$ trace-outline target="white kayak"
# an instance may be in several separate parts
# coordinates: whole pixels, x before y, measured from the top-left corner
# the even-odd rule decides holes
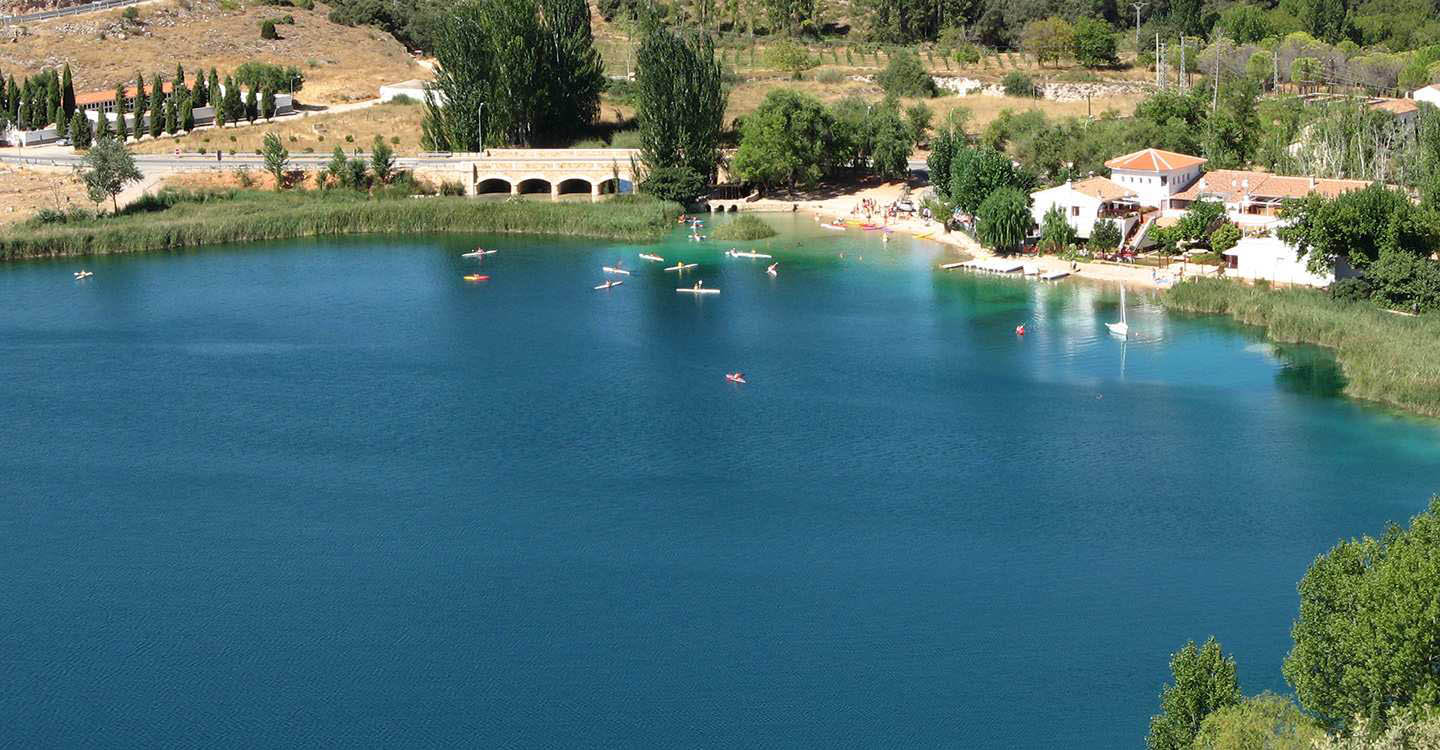
[[[88,278],[94,276],[93,272],[83,270],[73,273],[74,278],[77,280]]]
[[[499,250],[477,250],[468,253],[464,253],[461,257],[470,258],[476,258],[497,253]]]
[[[720,290],[715,288],[691,287],[687,287],[685,288],[677,288],[676,291],[680,293],[701,294],[719,294]]]
[[[773,255],[748,251],[735,251],[733,250],[726,253],[732,257],[756,259],[772,259]]]
[[[595,290],[604,290],[624,284],[623,280],[613,280],[611,281],[607,281],[594,287]]]
[[[767,267],[766,272],[770,276],[774,277],[778,276],[778,272],[775,270],[779,263],[773,263]]]
[[[630,271],[616,267],[604,266],[602,268],[603,272],[624,275],[631,275]]]
[[[663,257],[657,255],[646,253],[641,253],[638,257],[644,260],[650,261],[661,262],[665,260]]]
[[[821,223],[822,228],[832,230],[843,231],[847,228],[842,225],[837,225],[829,223]]]
[[[697,267],[698,267],[698,263],[692,263],[688,264],[678,264],[674,266],[668,267],[662,270],[669,271],[682,271]]]

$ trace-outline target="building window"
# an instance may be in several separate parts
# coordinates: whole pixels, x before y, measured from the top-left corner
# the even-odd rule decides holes
[[[1161,185],[1167,185],[1168,183],[1168,176],[1161,176],[1160,181],[1161,179]]]
[[[1071,206],[1071,215],[1079,217],[1080,210],[1079,206]]]

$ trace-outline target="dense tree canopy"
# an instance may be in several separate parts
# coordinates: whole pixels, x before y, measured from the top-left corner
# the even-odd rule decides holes
[[[712,177],[719,162],[723,121],[728,95],[723,84],[721,66],[715,58],[712,42],[705,35],[683,38],[657,24],[649,27],[638,51],[635,96],[640,132],[642,160],[656,182],[646,186],[646,191],[681,203],[696,199],[700,192],[691,194],[697,184],[701,192]]]
[[[1293,245],[1315,273],[1325,273],[1334,268],[1337,260],[1344,259],[1352,266],[1362,270],[1377,260],[1386,252],[1401,252],[1428,257],[1440,244],[1440,222],[1434,213],[1415,205],[1403,191],[1389,189],[1380,185],[1373,185],[1363,190],[1348,192],[1333,199],[1317,193],[1286,202],[1281,209],[1281,216],[1289,221],[1276,232],[1279,238]]]
[[[817,98],[791,90],[779,89],[770,92],[757,110],[745,118],[742,130],[742,138],[732,164],[734,172],[743,179],[765,185],[812,185],[825,175],[833,165],[829,157],[834,119]]]
[[[990,193],[980,205],[976,213],[976,232],[981,242],[993,248],[998,252],[1012,252],[1019,249],[1033,227],[1029,195],[1015,187],[1005,186]]]
[[[1219,643],[1211,638],[1198,648],[1192,640],[1171,657],[1171,667],[1174,683],[1166,685],[1161,695],[1161,713],[1152,717],[1147,742],[1148,750],[1189,750],[1205,719],[1213,713],[1227,707],[1239,705],[1242,697],[1238,685],[1234,659],[1223,654]]]

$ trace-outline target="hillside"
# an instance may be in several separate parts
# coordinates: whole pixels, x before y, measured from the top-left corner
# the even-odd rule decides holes
[[[77,90],[109,89],[121,81],[132,81],[137,71],[171,76],[178,62],[191,72],[200,67],[228,70],[253,59],[303,68],[307,78],[301,100],[306,103],[336,103],[374,98],[380,84],[418,77],[426,73],[395,38],[372,29],[341,26],[327,21],[325,5],[308,11],[297,8],[247,5],[233,0],[171,0],[134,6],[139,19],[128,22],[118,9],[28,24],[19,42],[0,45],[0,70],[21,77],[51,65],[71,64]],[[260,20],[289,14],[296,23],[279,25],[279,40],[260,40]]]

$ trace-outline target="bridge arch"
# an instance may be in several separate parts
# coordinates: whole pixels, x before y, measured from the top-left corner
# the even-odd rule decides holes
[[[515,193],[520,194],[552,194],[552,183],[549,179],[539,176],[530,176],[519,180],[515,185]]]
[[[504,177],[493,176],[481,179],[477,182],[476,189],[476,195],[495,194],[503,194],[507,195],[512,192],[513,186],[510,180]]]
[[[590,195],[592,192],[592,183],[589,179],[581,177],[567,177],[555,183],[554,193],[557,195],[570,195],[577,194]]]
[[[603,195],[610,194],[618,194],[621,190],[622,179],[612,177],[596,182],[596,192]]]

